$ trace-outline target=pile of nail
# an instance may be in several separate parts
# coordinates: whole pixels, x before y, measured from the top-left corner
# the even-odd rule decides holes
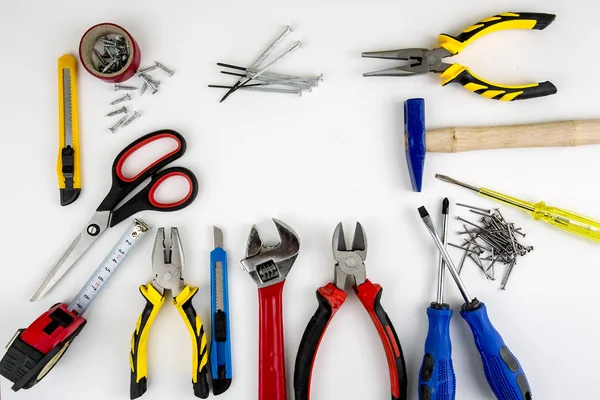
[[[170,76],[174,75],[174,71],[166,67],[162,64],[156,61],[155,64],[149,67],[138,70],[137,75],[141,81],[140,98],[148,89],[153,94],[157,93],[159,88],[160,82],[149,75],[150,72],[159,69],[163,71]],[[121,114],[125,114],[116,124],[108,129],[114,134],[119,129],[125,127],[142,115],[136,110],[131,116],[127,116],[129,111],[126,106],[120,108],[110,112],[105,116],[112,117]],[[128,91],[132,92],[138,90],[138,87],[118,84],[114,84],[114,88],[115,92],[122,91]],[[116,99],[109,104],[113,106],[121,103],[132,100],[132,96],[128,93],[126,95]]]
[[[459,245],[449,243],[449,245],[465,251],[458,267],[459,274],[467,258],[474,262],[482,271],[487,279],[495,280],[495,265],[502,264],[507,266],[501,284],[501,289],[506,289],[506,285],[518,259],[533,250],[533,246],[525,246],[519,242],[518,238],[524,238],[525,234],[520,227],[515,227],[514,223],[505,220],[499,209],[492,210],[461,204],[456,204],[463,207],[468,208],[470,212],[482,216],[478,224],[460,217],[456,218],[463,223],[464,230],[457,233],[465,240]]]
[[[97,71],[104,74],[112,74],[118,72],[124,68],[129,59],[130,53],[129,44],[123,36],[119,35],[109,35],[99,37],[93,48],[93,53],[96,57],[92,56],[94,66]],[[99,52],[98,48],[102,48],[103,52]]]
[[[233,93],[238,90],[292,94],[301,96],[304,91],[311,92],[323,79],[323,75],[303,77],[295,75],[282,74],[269,71],[270,68],[296,50],[302,46],[300,40],[291,48],[262,67],[260,66],[265,60],[280,43],[292,30],[290,26],[287,26],[283,33],[273,42],[269,46],[249,67],[245,67],[222,63],[217,63],[218,66],[234,70],[236,72],[226,71],[221,71],[221,73],[238,77],[238,79],[233,86],[225,85],[208,85],[212,88],[228,89],[227,93],[222,97],[221,102],[222,102]]]

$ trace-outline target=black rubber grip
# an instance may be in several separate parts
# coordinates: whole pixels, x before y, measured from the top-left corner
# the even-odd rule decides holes
[[[147,300],[140,317],[140,325],[138,331],[134,332],[132,340],[131,355],[133,368],[130,373],[130,399],[136,399],[142,396],[147,390],[147,377],[145,376],[138,381],[137,380],[137,375],[138,359],[140,348],[139,348],[141,336],[145,329],[150,316],[153,310],[154,306],[151,302]],[[145,352],[145,349],[141,350]]]
[[[552,23],[555,19],[556,15],[552,14],[525,12],[508,12],[510,13],[499,14],[487,19],[485,22],[481,21],[473,25],[477,28],[464,31],[456,36],[447,35],[452,37],[461,42],[465,42],[480,32],[500,23],[522,20],[530,20],[535,21],[535,25],[530,29],[542,30]]]
[[[295,363],[294,378],[294,386],[295,400],[308,400],[310,393],[310,385],[313,363],[322,337],[333,315],[333,310],[331,305],[326,298],[317,291],[318,308],[315,313],[311,318],[302,337],[296,359]]]
[[[392,357],[392,360],[388,359],[388,363],[394,363],[396,371],[396,376],[390,376],[391,379],[396,379],[400,390],[400,397],[396,398],[392,393],[391,398],[393,400],[408,400],[408,389],[407,391],[408,382],[405,359],[399,339],[395,329],[388,315],[383,308],[380,301],[383,291],[380,289],[375,298],[374,307],[375,314],[381,325],[386,333],[385,338],[389,339],[394,348],[390,348],[386,344],[384,337],[381,337],[386,354]],[[399,354],[396,353],[396,347]]]
[[[196,324],[197,318],[197,313],[193,305],[192,300],[195,294],[194,294],[181,306],[194,332],[200,332],[196,337],[198,354],[197,357],[199,367],[204,357],[205,357],[208,350],[208,343],[202,348],[202,339],[205,335],[204,328],[202,325],[198,328]],[[205,399],[208,398],[210,393],[208,381],[208,377],[209,373],[207,364],[205,365],[193,373],[197,373],[196,381],[193,385],[194,395],[199,398]]]

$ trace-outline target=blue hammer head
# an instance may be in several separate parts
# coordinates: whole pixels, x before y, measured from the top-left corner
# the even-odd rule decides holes
[[[413,98],[405,101],[404,106],[404,122],[405,144],[406,158],[411,181],[412,187],[415,192],[420,192],[422,187],[426,148],[424,104],[424,99],[420,98]]]

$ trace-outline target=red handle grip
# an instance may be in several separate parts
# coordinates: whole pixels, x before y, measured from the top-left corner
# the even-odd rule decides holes
[[[391,390],[391,395],[393,400],[404,400],[408,399],[407,386],[407,378],[405,362],[399,339],[390,319],[380,303],[382,292],[382,287],[367,280],[367,281],[354,289],[356,294],[369,314],[376,328],[384,347],[389,369]]]
[[[282,294],[285,281],[273,285],[258,289],[259,301],[259,371],[258,400],[286,400],[286,387],[284,341],[284,337],[282,313]]]

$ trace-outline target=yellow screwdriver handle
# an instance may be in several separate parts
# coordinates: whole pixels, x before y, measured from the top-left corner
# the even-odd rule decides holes
[[[546,205],[544,202],[539,202],[534,205],[534,211],[532,214],[536,220],[543,220],[561,229],[566,231],[594,241],[600,242],[600,222],[595,220],[570,211]]]
[[[479,188],[478,193],[481,195],[504,203],[527,212],[537,220],[542,220],[563,230],[591,240],[600,242],[600,222],[570,211],[546,205],[543,201],[536,203],[532,203],[485,188]]]

